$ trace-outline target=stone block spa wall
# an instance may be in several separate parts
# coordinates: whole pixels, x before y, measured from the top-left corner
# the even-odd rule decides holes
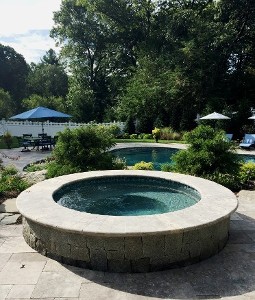
[[[180,231],[157,235],[132,236],[120,237],[92,236],[87,236],[81,233],[70,232],[55,228],[54,229],[40,225],[30,220],[24,219],[23,223],[24,229],[24,237],[26,241],[32,248],[45,255],[67,264],[103,271],[122,272],[146,272],[167,269],[172,267],[181,266],[197,262],[218,253],[225,245],[228,239],[229,222],[229,218],[225,218],[214,224],[209,224],[186,231]]]
[[[213,182],[203,179],[181,174],[175,174],[153,171],[139,171],[123,170],[121,171],[98,171],[68,175],[43,181],[31,187],[19,195],[17,201],[17,206],[23,216],[23,234],[26,241],[31,247],[42,254],[64,263],[95,270],[114,272],[147,272],[161,270],[178,266],[182,266],[203,260],[219,252],[225,245],[228,239],[230,215],[237,207],[237,201],[235,195],[227,189]],[[184,209],[172,212],[160,214],[139,216],[114,216],[93,214],[72,210],[57,204],[53,199],[53,195],[57,190],[71,182],[107,176],[139,176],[159,178],[182,183],[196,190],[201,196],[201,200],[194,205]]]

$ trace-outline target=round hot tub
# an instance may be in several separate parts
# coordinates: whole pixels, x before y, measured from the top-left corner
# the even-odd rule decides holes
[[[117,216],[132,216],[149,215],[167,213],[186,208],[197,203],[201,198],[200,194],[194,189],[179,182],[147,176],[126,176],[107,176],[88,179],[73,182],[66,185],[55,192],[53,196],[54,200],[59,204],[68,208],[93,214]]]
[[[23,234],[26,241],[31,247],[43,254],[56,259],[64,263],[97,270],[117,272],[147,272],[185,265],[199,261],[219,252],[227,242],[228,237],[230,214],[237,208],[237,201],[235,195],[230,191],[222,186],[208,180],[186,175],[153,171],[125,171],[99,171],[73,174],[46,180],[35,185],[20,194],[17,199],[17,206],[23,216]]]

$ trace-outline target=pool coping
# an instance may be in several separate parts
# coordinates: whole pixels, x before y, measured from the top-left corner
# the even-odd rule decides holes
[[[62,176],[40,182],[32,186],[20,194],[17,199],[17,207],[20,212],[25,218],[48,227],[52,227],[69,232],[81,232],[95,236],[136,236],[156,234],[164,234],[170,232],[177,232],[207,225],[229,217],[231,213],[235,211],[238,205],[235,195],[228,189],[214,182],[204,179],[192,176],[175,173],[169,173],[157,171],[117,170],[109,171],[95,171],[82,173],[78,173]],[[94,177],[111,176],[138,176],[153,177],[180,182],[197,190],[201,195],[201,200],[196,204],[187,208],[178,211],[155,215],[137,216],[111,216],[91,214],[70,209],[61,206],[54,201],[52,196],[55,191],[64,185],[70,182]]]

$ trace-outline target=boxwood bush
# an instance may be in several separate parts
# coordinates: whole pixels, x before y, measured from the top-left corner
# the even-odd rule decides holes
[[[59,134],[58,141],[54,150],[53,151],[53,161],[49,163],[46,176],[49,178],[71,173],[97,170],[112,169],[121,164],[114,163],[114,159],[112,154],[107,151],[114,145],[112,130],[106,127],[92,125],[73,129],[74,130],[67,129]]]
[[[217,182],[233,190],[236,190],[240,188],[240,182],[239,173],[241,162],[239,157],[234,150],[234,145],[225,138],[225,132],[221,130],[217,130],[209,126],[200,125],[192,131],[185,134],[184,139],[189,145],[188,149],[180,151],[172,157],[174,163],[173,170],[177,172],[203,177]]]

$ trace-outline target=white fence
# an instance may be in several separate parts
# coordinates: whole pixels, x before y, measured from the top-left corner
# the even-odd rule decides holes
[[[42,133],[42,124],[43,124],[44,133],[46,133],[51,136],[55,136],[57,133],[62,131],[66,128],[68,128],[73,129],[78,127],[91,125],[91,123],[75,123],[71,122],[63,123],[56,123],[50,122],[48,121],[44,122],[18,121],[9,121],[1,120],[0,123],[0,136],[4,134],[4,133],[8,131],[12,136],[23,136],[23,134],[32,134],[32,136],[38,136],[39,133]],[[121,122],[114,122],[110,123],[106,123],[96,124],[98,125],[102,125],[106,126],[117,125],[120,129],[123,132],[125,125],[125,123]]]

